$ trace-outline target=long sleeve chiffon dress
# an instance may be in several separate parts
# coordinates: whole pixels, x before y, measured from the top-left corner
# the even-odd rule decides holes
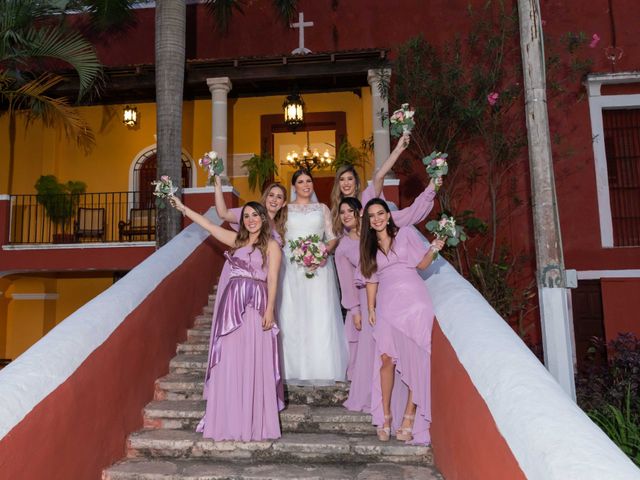
[[[430,386],[431,366],[431,336],[434,317],[432,303],[426,287],[416,268],[427,253],[429,248],[411,227],[401,227],[398,232],[387,255],[379,250],[376,258],[378,267],[377,272],[365,281],[369,283],[378,283],[376,303],[376,323],[373,330],[373,336],[375,341],[371,409],[374,425],[382,427],[384,423],[381,386],[380,381],[381,355],[385,354],[392,358],[397,373],[396,377],[413,392],[413,401],[417,407],[412,433],[414,444],[430,444],[431,402]],[[392,430],[397,429],[402,421],[405,406],[394,400],[392,394]]]
[[[345,336],[347,340],[349,349],[349,362],[347,372],[348,378],[351,382],[348,400],[343,404],[347,409],[355,411],[370,412],[371,406],[371,385],[373,372],[375,351],[373,329],[370,325],[368,319],[366,291],[363,284],[355,281],[356,273],[359,269],[359,241],[351,239],[346,234],[341,239],[335,254],[335,259],[341,290],[342,305],[347,311],[345,322]],[[394,222],[400,227],[413,225],[425,220],[433,207],[436,193],[431,183],[414,201],[411,205],[403,209],[391,212]],[[363,206],[374,196],[375,192],[373,185],[369,185],[362,193]],[[396,388],[398,394],[394,395],[394,402],[402,403],[402,398],[406,399],[408,392],[402,392],[402,384]],[[353,315],[357,312],[361,313],[362,323],[362,329],[358,332],[353,323]]]

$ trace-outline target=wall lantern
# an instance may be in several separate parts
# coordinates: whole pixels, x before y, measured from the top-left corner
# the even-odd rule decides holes
[[[131,127],[136,127],[138,120],[138,115],[137,108],[127,105],[123,111],[123,122],[126,126]]]
[[[283,104],[284,121],[287,126],[293,130],[302,125],[304,120],[304,103],[300,95],[296,93],[287,96]]]

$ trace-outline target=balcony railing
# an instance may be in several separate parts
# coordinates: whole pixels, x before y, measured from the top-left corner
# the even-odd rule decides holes
[[[102,192],[98,193],[47,195],[11,195],[10,244],[37,244],[60,243],[155,241],[156,210],[153,202],[147,193],[135,192]]]

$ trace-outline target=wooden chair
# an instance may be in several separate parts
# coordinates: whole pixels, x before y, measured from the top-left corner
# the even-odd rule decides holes
[[[156,212],[155,208],[132,208],[129,213],[129,218],[127,222],[119,221],[119,238],[122,243],[126,237],[127,241],[144,240],[154,240],[156,228]]]
[[[79,207],[77,213],[77,218],[75,222],[74,234],[76,242],[79,242],[81,238],[95,239],[102,242],[105,241],[105,208],[91,208]]]

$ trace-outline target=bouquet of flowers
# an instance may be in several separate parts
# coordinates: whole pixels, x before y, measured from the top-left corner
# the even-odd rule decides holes
[[[313,267],[320,267],[325,265],[327,261],[328,255],[326,244],[320,240],[319,235],[310,235],[306,237],[301,237],[296,240],[290,240],[289,244],[291,252],[290,261],[299,265],[304,268],[306,278],[312,278],[315,276],[315,271],[309,270]]]
[[[224,168],[222,158],[218,157],[217,153],[214,151],[208,151],[198,160],[198,164],[207,171],[208,180],[211,184],[212,179],[215,175],[219,175],[223,172]]]
[[[170,177],[166,175],[162,175],[159,180],[151,182],[155,187],[153,195],[159,198],[156,199],[156,206],[159,208],[165,208],[166,199],[171,197],[178,191],[178,187],[174,186]]]
[[[446,245],[454,247],[458,245],[461,241],[466,241],[467,236],[462,227],[456,224],[455,218],[442,213],[440,220],[432,220],[426,223],[426,229],[434,234],[439,239],[446,239]],[[434,255],[434,259],[437,258],[437,251]]]
[[[390,132],[393,137],[398,138],[405,133],[411,133],[411,130],[415,127],[414,114],[414,110],[410,107],[408,103],[403,103],[400,109],[394,111],[392,115],[389,118],[390,128]]]
[[[423,163],[426,167],[426,171],[430,178],[434,179],[434,180],[442,177],[448,173],[448,164],[446,160],[449,154],[437,151],[433,151],[431,154],[423,158]],[[436,186],[436,190],[439,188]]]

